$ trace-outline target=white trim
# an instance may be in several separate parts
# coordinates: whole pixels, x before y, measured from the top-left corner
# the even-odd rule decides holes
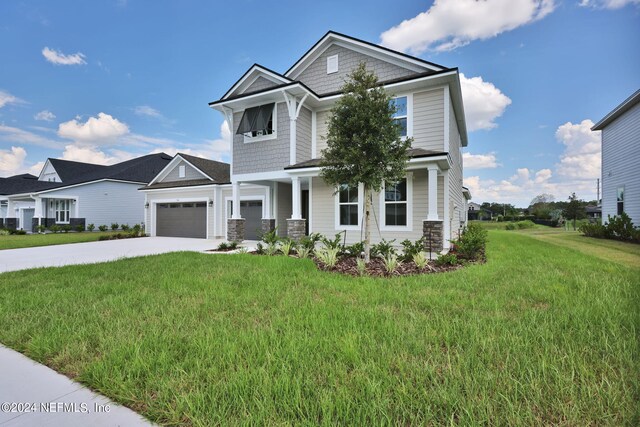
[[[279,103],[275,102],[273,107],[272,120],[273,132],[270,134],[259,136],[253,137],[247,136],[243,134],[243,142],[246,144],[258,142],[268,140],[277,139],[278,108]],[[232,133],[232,139],[233,137],[233,131]]]
[[[301,58],[297,62],[284,76],[294,80],[327,49],[333,44],[356,51],[365,55],[385,61],[417,72],[421,71],[432,70],[439,71],[443,69],[433,65],[427,64],[421,61],[396,53],[386,50],[378,48],[369,44],[347,38],[334,33],[327,33],[316,45]]]
[[[105,178],[92,181],[64,186],[62,186],[46,190],[35,192],[24,193],[7,195],[7,199],[19,197],[30,197],[33,195],[38,195],[61,190],[64,189],[76,187],[105,181],[122,183],[131,184],[141,185],[145,185],[148,183],[143,182],[127,181],[108,178]]]
[[[450,196],[450,192],[449,171],[447,170],[443,172],[444,182],[444,195],[443,205],[444,210],[443,215],[444,224],[443,249],[447,251],[450,247],[451,233],[451,224],[452,220],[450,216],[450,207],[451,201]]]
[[[208,197],[204,198],[200,197],[194,197],[190,198],[178,198],[162,199],[152,200],[149,209],[153,209],[150,216],[151,221],[151,225],[149,228],[150,232],[150,236],[156,237],[157,227],[157,204],[172,203],[178,203],[205,202],[206,216],[206,239],[209,239],[209,201],[212,200]]]
[[[405,93],[399,93],[393,95],[392,99],[395,99],[405,97],[406,99],[406,106],[407,110],[406,114],[407,124],[407,135],[402,138],[405,139],[408,137],[413,137],[413,124],[414,120],[413,113],[413,92],[409,92]],[[400,118],[404,118],[406,116],[400,116]]]
[[[245,74],[243,77],[230,88],[222,99],[226,99],[230,96],[246,82],[249,78],[254,77],[249,84],[244,85],[243,90],[250,86],[258,77],[262,76],[273,82],[278,84],[291,82],[291,80],[278,75],[272,72],[257,64],[254,64]]]
[[[312,225],[313,223],[313,189],[312,191],[313,184],[312,186],[313,177],[309,177],[308,180],[308,189],[309,193],[308,198],[308,205],[309,203],[308,210],[308,228],[309,234],[313,233]]]
[[[191,186],[181,186],[162,188],[154,188],[150,189],[144,188],[138,189],[138,191],[147,192],[162,192],[179,190],[183,190],[194,189],[194,190],[204,188],[213,188],[222,187],[230,184],[203,184],[205,185]]]
[[[311,157],[312,159],[317,158],[317,114],[315,110],[312,110],[311,125],[311,133],[312,131],[311,140]]]
[[[427,166],[428,171],[427,178],[428,206],[427,217],[427,221],[437,221],[441,220],[438,213],[438,165],[431,164]]]
[[[233,197],[228,196],[224,198],[224,226],[225,234],[224,232],[225,239],[228,234],[228,219],[243,219],[242,217],[234,218],[229,216],[229,202],[233,201]],[[262,217],[264,217],[265,205],[265,195],[247,195],[238,197],[239,202],[246,201],[251,201],[260,200],[262,203]],[[236,211],[240,214],[240,208]]]
[[[279,179],[289,179],[290,177],[289,173],[285,170],[274,171],[257,173],[237,174],[231,176],[231,181],[235,182],[236,181],[248,182],[251,181],[272,180]]]
[[[407,198],[406,202],[407,210],[407,218],[406,216],[407,225],[403,226],[386,226],[385,191],[386,183],[384,184],[379,195],[380,228],[381,231],[413,231],[413,201],[414,197],[413,190],[413,172],[406,172],[407,191]]]
[[[361,182],[358,186],[358,225],[340,225],[340,210],[339,193],[337,190],[334,195],[334,224],[335,230],[344,231],[344,230],[351,231],[357,231],[361,230],[363,218],[364,196],[364,186]]]
[[[443,102],[444,108],[444,151],[448,153],[450,150],[450,106],[450,94],[448,85],[444,87],[444,104]]]
[[[150,185],[163,179],[174,169],[180,160],[183,161],[194,169],[206,178],[212,181],[214,180],[211,177],[195,166],[179,154],[176,154],[172,160],[156,175],[148,185]]]

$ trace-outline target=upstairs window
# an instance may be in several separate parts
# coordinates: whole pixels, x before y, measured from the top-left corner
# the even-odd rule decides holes
[[[406,96],[402,97],[393,98],[390,102],[395,106],[396,110],[393,116],[395,123],[399,124],[400,128],[400,136],[405,137],[407,136],[407,122],[408,118],[407,107],[407,97]]]
[[[272,103],[250,108],[245,110],[241,119],[236,134],[243,135],[247,140],[267,139],[264,137],[275,137],[276,131],[275,127],[276,115],[275,103]]]
[[[622,215],[623,212],[624,214],[624,186],[622,186],[617,188],[617,216]]]

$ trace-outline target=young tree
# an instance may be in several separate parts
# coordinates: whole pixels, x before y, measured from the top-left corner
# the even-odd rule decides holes
[[[575,193],[571,193],[573,194],[569,198],[569,202],[563,211],[564,217],[573,221],[573,226],[574,232],[576,229],[576,220],[582,218],[586,215],[583,204],[577,197]]]
[[[363,62],[347,78],[342,88],[344,94],[336,103],[332,109],[327,132],[327,148],[322,151],[322,169],[321,176],[328,185],[336,187],[338,192],[342,185],[353,187],[364,184],[364,225],[365,241],[364,246],[365,262],[370,262],[370,227],[371,195],[372,191],[380,191],[385,182],[397,182],[405,176],[406,161],[408,160],[407,150],[411,146],[412,138],[403,139],[400,135],[400,125],[394,121],[393,115],[397,110],[390,97],[379,84],[376,75],[367,71]]]

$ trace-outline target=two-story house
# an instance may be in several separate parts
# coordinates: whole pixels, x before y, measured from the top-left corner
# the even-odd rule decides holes
[[[433,249],[448,248],[449,242],[459,231],[466,218],[466,202],[462,184],[462,147],[467,146],[467,133],[458,71],[341,34],[329,31],[282,75],[256,63],[218,100],[210,103],[210,107],[222,113],[232,131],[231,160],[228,183],[207,181],[206,173],[185,161],[174,164],[192,170],[203,187],[194,194],[194,186],[180,186],[179,180],[189,181],[187,169],[166,184],[170,189],[145,190],[151,211],[147,218],[153,225],[154,205],[175,203],[200,201],[208,205],[207,226],[200,229],[201,237],[225,237],[229,240],[255,239],[260,233],[277,227],[278,233],[296,238],[315,231],[329,236],[344,231],[348,243],[363,240],[363,188],[329,187],[319,175],[322,151],[327,145],[325,136],[331,107],[342,96],[341,89],[347,75],[362,62],[377,75],[382,86],[392,95],[397,108],[395,118],[402,126],[403,136],[414,137],[406,177],[401,183],[387,183],[383,191],[373,195],[374,218],[372,232],[372,241],[396,239],[396,244],[405,239],[416,240],[424,235],[433,239]],[[176,227],[186,227],[175,220]]]

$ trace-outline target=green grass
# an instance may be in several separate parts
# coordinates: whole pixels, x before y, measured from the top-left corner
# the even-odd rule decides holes
[[[0,341],[165,425],[228,425],[443,425],[638,425],[640,270],[546,242],[520,232],[491,231],[487,264],[472,266],[452,273],[392,279],[354,278],[317,271],[311,261],[282,257],[182,253],[127,259],[111,263],[0,274]]]
[[[113,232],[70,232],[68,233],[55,233],[20,235],[4,235],[0,236],[0,250],[54,245],[73,243],[77,243],[93,241],[98,241],[101,235],[106,235],[113,234]]]

